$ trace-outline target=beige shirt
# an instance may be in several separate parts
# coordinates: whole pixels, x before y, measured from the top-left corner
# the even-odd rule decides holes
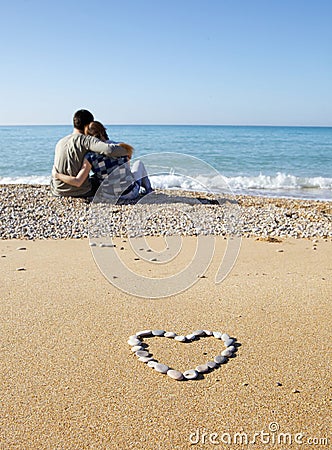
[[[76,176],[81,169],[86,153],[91,151],[111,157],[127,156],[127,151],[117,144],[107,144],[94,137],[78,133],[74,133],[61,139],[56,145],[54,163],[55,169],[60,173],[72,176]],[[80,187],[71,186],[57,179],[52,178],[51,183],[51,190],[54,196],[72,196],[77,197],[86,195],[91,189],[91,183],[88,177]]]

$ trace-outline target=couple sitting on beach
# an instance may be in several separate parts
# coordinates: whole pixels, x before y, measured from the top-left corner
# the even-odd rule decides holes
[[[54,196],[93,197],[101,184],[105,180],[108,193],[123,199],[136,199],[142,190],[146,193],[153,191],[144,165],[141,161],[135,161],[130,168],[129,161],[132,155],[133,149],[130,145],[123,143],[115,143],[109,140],[105,127],[99,121],[94,121],[94,117],[89,111],[82,109],[75,113],[73,119],[74,129],[73,133],[61,139],[56,145],[54,163],[52,172],[51,189]],[[94,175],[89,177],[90,170]]]

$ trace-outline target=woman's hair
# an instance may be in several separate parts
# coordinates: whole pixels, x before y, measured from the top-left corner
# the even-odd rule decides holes
[[[103,125],[103,124],[98,121],[92,121],[87,125],[85,126],[84,133],[87,135],[93,136],[101,140],[106,141],[110,138],[108,136],[106,130],[106,129]]]

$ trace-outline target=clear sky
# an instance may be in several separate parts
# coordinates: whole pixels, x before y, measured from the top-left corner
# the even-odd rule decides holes
[[[215,124],[332,126],[332,0],[121,0],[58,0],[50,2],[43,0],[1,1],[0,20],[1,57],[0,84],[0,124],[70,124],[74,110],[82,108],[90,109],[97,119],[109,124]]]

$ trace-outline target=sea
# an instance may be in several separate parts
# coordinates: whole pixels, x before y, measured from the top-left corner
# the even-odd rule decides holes
[[[332,127],[237,126],[191,125],[112,125],[106,127],[111,140],[130,143],[135,149],[134,158],[142,158],[145,163],[151,160],[153,164],[149,166],[152,184],[156,188],[179,189],[218,192],[219,184],[226,185],[233,194],[323,200],[332,202]],[[60,138],[72,132],[72,127],[65,125],[36,125],[32,126],[0,126],[0,184],[49,184],[54,155],[55,145]]]

